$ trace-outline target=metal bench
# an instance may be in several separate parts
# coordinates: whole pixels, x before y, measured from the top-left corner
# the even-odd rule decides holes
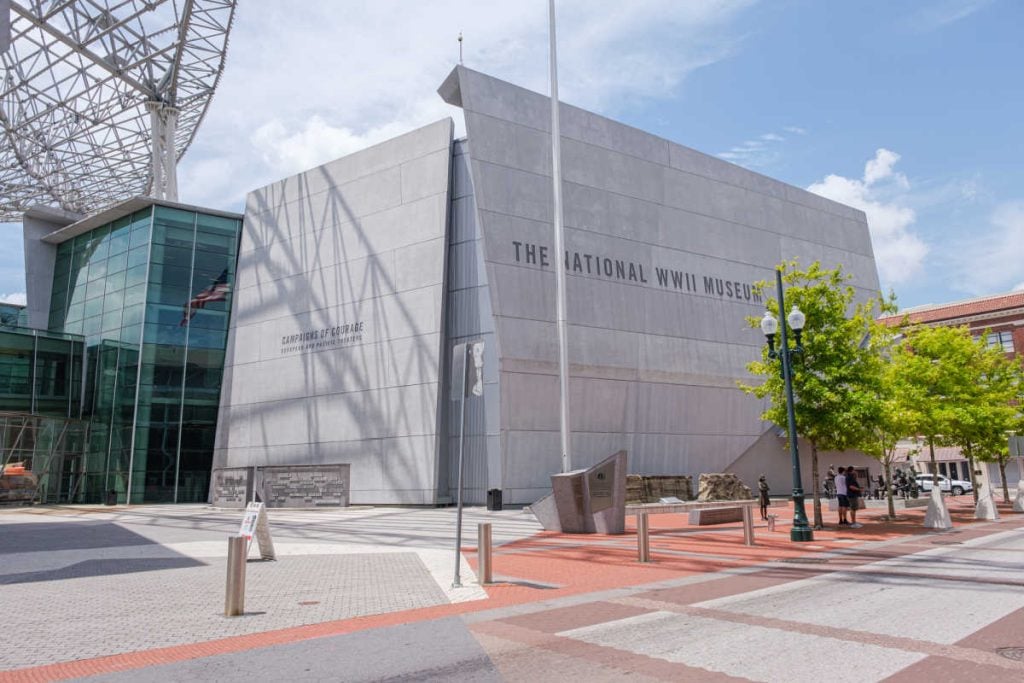
[[[635,515],[638,541],[638,558],[640,562],[650,562],[650,547],[648,514],[687,513],[696,510],[703,510],[705,515],[712,510],[721,509],[733,511],[738,507],[741,511],[744,533],[744,544],[748,546],[755,545],[753,526],[753,518],[752,507],[759,506],[759,502],[756,498],[747,500],[699,502],[693,501],[674,503],[661,503],[631,504],[626,506],[626,513]]]

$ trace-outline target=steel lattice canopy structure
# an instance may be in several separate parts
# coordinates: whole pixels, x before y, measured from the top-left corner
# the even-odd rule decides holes
[[[0,1],[0,13],[10,17],[8,48],[0,35],[2,79],[0,86],[0,117],[4,139],[0,147],[0,220],[17,220],[30,206],[47,205],[78,213],[91,212],[115,202],[141,194],[176,200],[175,165],[190,145],[210,103],[222,72],[236,0],[38,0],[31,2]]]

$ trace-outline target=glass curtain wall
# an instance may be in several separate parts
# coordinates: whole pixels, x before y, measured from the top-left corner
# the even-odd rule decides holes
[[[46,502],[64,502],[74,500],[72,496],[58,497],[59,482],[64,482],[67,491],[74,491],[79,481],[79,473],[76,469],[88,430],[88,422],[81,419],[81,407],[84,343],[80,337],[42,332],[23,328],[0,329],[0,467],[15,462],[23,464],[37,476],[39,484],[39,500]]]
[[[207,497],[238,240],[241,220],[156,205],[59,244],[50,314],[50,328],[86,336],[87,378],[84,407],[93,424],[85,459],[86,481],[83,497],[95,502],[111,497],[120,502],[202,502]]]

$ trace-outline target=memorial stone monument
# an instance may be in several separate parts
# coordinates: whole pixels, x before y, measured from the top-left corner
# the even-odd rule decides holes
[[[622,534],[625,529],[625,509],[627,452],[623,450],[590,468],[552,475],[552,493],[531,506],[532,511],[545,530],[578,533]]]

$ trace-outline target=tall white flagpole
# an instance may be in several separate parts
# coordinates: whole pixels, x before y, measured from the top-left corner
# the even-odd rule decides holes
[[[563,228],[559,101],[557,79],[557,63],[555,17],[555,0],[549,0],[550,70],[551,96],[551,124],[554,233],[555,257],[553,261],[556,273],[556,324],[558,340],[560,393],[560,429],[562,456],[562,472],[568,472],[572,469],[569,397],[570,393],[566,310],[566,274],[564,265],[565,251]]]

